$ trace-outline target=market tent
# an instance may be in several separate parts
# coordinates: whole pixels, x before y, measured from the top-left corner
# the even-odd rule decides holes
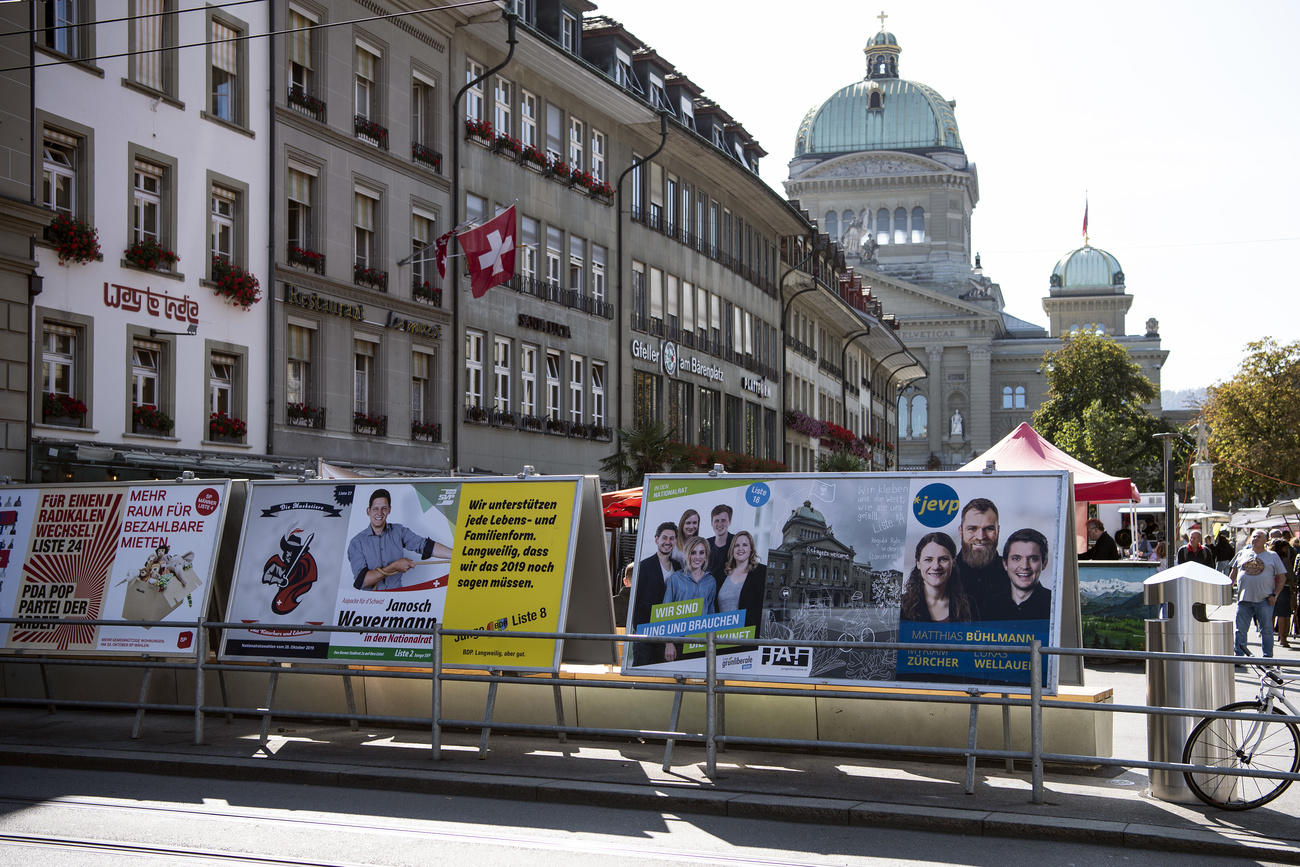
[[[998,470],[1069,470],[1072,474],[1076,503],[1141,502],[1138,490],[1129,478],[1116,477],[1105,474],[1075,459],[1038,434],[1028,423],[1021,423],[1017,428],[981,455],[962,467],[961,471],[981,471],[991,459]]]
[[[642,497],[642,488],[638,487],[607,492],[601,495],[602,503],[602,509],[607,527],[618,526],[623,518],[634,517],[639,517]]]

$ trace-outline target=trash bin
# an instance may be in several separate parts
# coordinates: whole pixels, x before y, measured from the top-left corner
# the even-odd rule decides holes
[[[1212,617],[1217,607],[1231,604],[1229,580],[1218,571],[1190,561],[1152,575],[1144,581],[1144,600],[1157,609],[1155,618],[1144,621],[1147,651],[1211,655],[1230,655],[1234,623]],[[1149,706],[1206,709],[1217,709],[1233,700],[1234,669],[1232,665],[1180,660],[1148,659],[1147,664],[1147,702]],[[1148,715],[1148,757],[1151,761],[1180,762],[1184,745],[1197,719],[1193,717]],[[1151,770],[1151,795],[1168,802],[1197,803],[1180,772]]]

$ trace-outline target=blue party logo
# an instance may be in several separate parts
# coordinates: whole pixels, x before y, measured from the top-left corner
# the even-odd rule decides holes
[[[960,501],[954,489],[947,484],[934,483],[924,487],[915,495],[912,506],[913,513],[917,520],[926,527],[937,528],[950,523],[958,514],[960,507]]]
[[[771,494],[769,486],[765,483],[761,482],[755,482],[748,487],[746,491],[745,498],[746,503],[754,507],[759,507],[768,502]]]

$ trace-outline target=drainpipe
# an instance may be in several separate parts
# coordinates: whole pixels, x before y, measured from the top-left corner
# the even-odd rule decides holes
[[[815,278],[813,284],[797,291],[786,301],[783,307],[780,321],[781,343],[780,353],[781,369],[780,389],[781,395],[781,404],[780,408],[781,424],[785,424],[784,416],[786,411],[787,397],[784,376],[787,371],[785,340],[787,336],[787,321],[788,311],[794,299],[800,295],[818,288]],[[787,279],[793,274],[804,268],[817,252],[816,234],[814,231],[810,240],[811,249],[802,261],[785,272],[778,285],[778,297],[784,297],[784,286]]]
[[[863,328],[851,333],[844,338],[844,343],[842,348],[840,369],[842,390],[841,395],[841,414],[843,426],[847,429],[847,380],[845,374],[847,351],[852,341],[860,337],[867,336],[872,332],[868,324]],[[868,415],[871,410],[868,406]]]
[[[918,363],[908,349],[904,348],[889,355],[877,362],[876,367],[882,365],[885,361],[898,355],[907,355],[913,358],[913,363]],[[890,384],[893,378],[902,370],[912,365],[905,365],[892,372],[886,379],[884,392],[886,400],[888,400]],[[895,452],[895,466],[896,468],[899,455],[896,447]],[[887,421],[889,403],[885,404],[885,417]]]
[[[275,324],[276,266],[275,233],[276,195],[268,195],[267,272],[268,283],[266,292],[268,333],[267,342],[268,360],[266,410],[265,416],[266,430],[266,453],[268,457],[274,454],[274,426],[276,415],[276,393],[275,389],[276,369],[287,370],[287,366],[277,364],[275,358],[276,329]],[[276,96],[273,89],[269,103],[268,124],[269,172],[268,183],[273,189],[278,146],[276,136],[278,126],[275,121]],[[270,39],[269,62],[273,77],[278,69],[275,52],[276,39]],[[278,32],[275,24],[276,4],[271,4],[267,13],[272,32]],[[287,379],[286,375],[286,398],[287,394]]]
[[[659,114],[660,122],[660,141],[655,150],[646,156],[634,160],[618,177],[616,183],[616,227],[615,260],[617,277],[618,315],[619,319],[616,349],[617,380],[620,394],[616,411],[617,423],[613,425],[613,442],[616,454],[621,448],[621,433],[623,429],[623,358],[622,349],[625,337],[625,326],[630,330],[630,312],[625,316],[627,308],[623,264],[623,202],[622,183],[628,174],[656,157],[665,147],[668,130],[668,113],[661,110]],[[622,484],[621,477],[617,483]]]
[[[460,185],[459,144],[461,137],[459,121],[463,122],[460,112],[461,101],[468,90],[506,67],[512,58],[517,44],[516,28],[518,17],[514,12],[504,12],[503,17],[507,26],[508,51],[503,61],[474,79],[466,82],[455,94],[452,105],[451,178],[451,227],[457,226],[460,221]],[[458,466],[459,426],[459,414],[457,410],[460,399],[459,383],[461,370],[457,362],[460,333],[460,300],[458,291],[447,293],[452,296],[452,347],[451,356],[453,367],[451,379],[453,384],[450,399],[451,412],[449,418],[449,472],[454,474]],[[453,271],[452,283],[455,290],[459,289],[459,275],[461,269],[457,266]]]

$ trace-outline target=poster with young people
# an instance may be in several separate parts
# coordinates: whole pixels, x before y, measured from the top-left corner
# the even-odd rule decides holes
[[[718,676],[727,679],[806,681],[842,684],[965,686],[1028,689],[1029,655],[1000,650],[946,650],[942,646],[1028,647],[1034,638],[1046,646],[1059,640],[1069,478],[1061,472],[1000,473],[828,474],[648,476],[645,484],[628,632],[675,640],[629,643],[624,652],[625,673],[699,675],[705,671],[704,635],[714,632]],[[736,638],[847,642],[840,647],[746,647],[727,641]],[[1055,691],[1056,668],[1044,667],[1044,685]],[[916,644],[916,650],[876,647],[881,643]]]

